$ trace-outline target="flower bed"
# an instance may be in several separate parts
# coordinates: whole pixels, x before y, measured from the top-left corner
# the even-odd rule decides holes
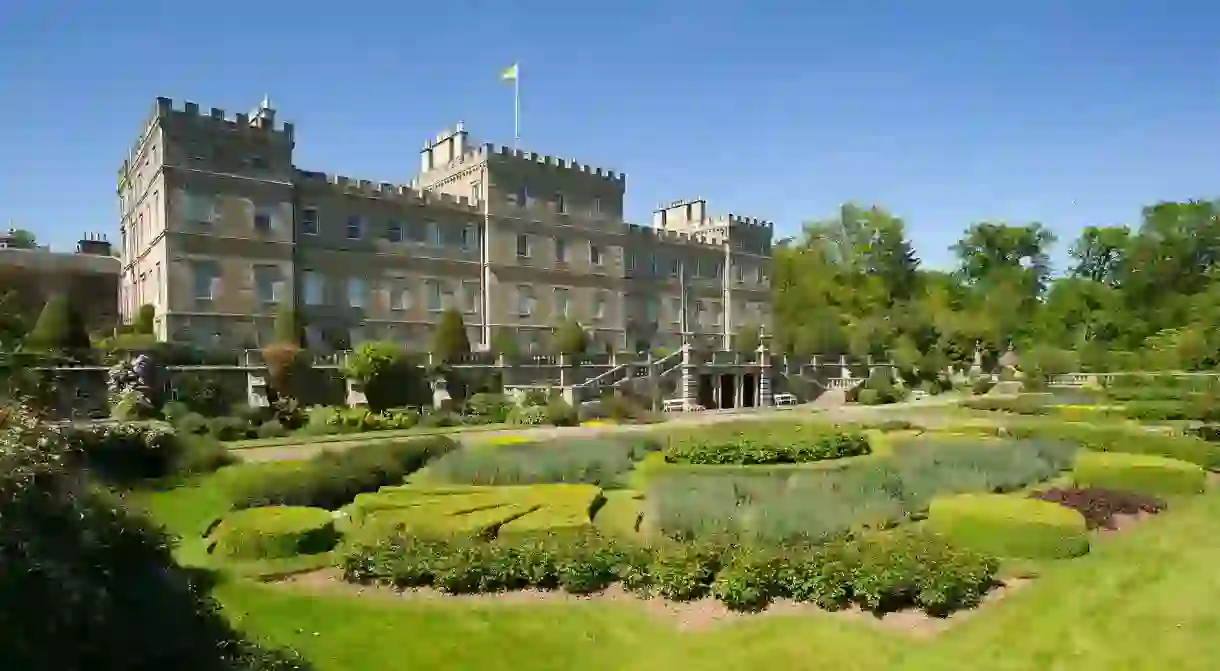
[[[789,425],[744,428],[736,431],[708,430],[672,438],[665,450],[665,460],[670,463],[721,465],[733,464],[738,465],[802,463],[868,454],[871,450],[866,435],[861,431],[817,424]]]
[[[906,533],[817,547],[728,548],[714,545],[667,544],[652,546],[628,544],[587,532],[518,535],[489,542],[453,537],[433,537],[399,534],[355,549],[344,558],[344,578],[351,582],[388,584],[400,588],[430,586],[448,593],[477,593],[527,588],[559,589],[578,594],[594,593],[616,582],[635,593],[678,601],[693,600],[710,594],[735,610],[758,610],[776,598],[792,598],[835,610],[854,604],[878,614],[916,606],[935,616],[975,606],[994,583],[998,562],[982,554],[955,549],[931,536]]]
[[[1098,487],[1069,487],[1065,488],[1052,488],[1031,493],[1030,497],[1058,504],[1075,510],[1083,516],[1089,529],[1116,529],[1115,517],[1121,515],[1155,514],[1164,511],[1167,504],[1162,499],[1138,493]]]
[[[504,444],[486,447],[476,446],[459,450],[446,455],[429,466],[426,476],[429,481],[459,484],[484,485],[511,485],[557,483],[584,483],[610,487],[619,484],[617,480],[647,454],[660,449],[655,440],[646,437],[628,436],[609,438],[560,439],[531,443]]]
[[[818,542],[857,528],[889,526],[925,509],[933,497],[952,493],[1009,491],[1049,478],[1070,466],[1076,450],[1071,444],[1048,441],[944,440],[919,439],[895,449],[892,455],[850,461],[837,468],[721,467],[662,467],[649,474],[645,517],[653,529],[675,537],[694,538],[723,535],[769,542],[782,542],[797,538]]]

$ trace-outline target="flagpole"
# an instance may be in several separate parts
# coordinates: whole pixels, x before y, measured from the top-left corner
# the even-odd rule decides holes
[[[514,66],[516,69],[515,75],[513,79],[514,83],[514,150],[519,149],[519,123],[520,109],[519,88],[520,72],[519,63]]]

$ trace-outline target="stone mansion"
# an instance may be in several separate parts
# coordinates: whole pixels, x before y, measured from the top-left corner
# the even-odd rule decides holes
[[[170,99],[158,98],[141,134],[118,173],[117,186],[121,216],[121,316],[130,321],[143,303],[156,306],[156,334],[162,339],[228,346],[260,346],[269,340],[278,306],[293,305],[303,317],[311,343],[345,346],[372,339],[389,339],[413,349],[425,348],[442,310],[460,308],[473,346],[487,345],[502,330],[516,336],[522,352],[544,347],[553,328],[565,317],[579,320],[600,348],[677,347],[685,332],[698,345],[724,349],[735,331],[769,323],[772,223],[732,214],[712,216],[702,199],[678,201],[655,210],[651,226],[623,222],[626,175],[572,161],[472,141],[461,123],[422,146],[418,175],[408,184],[377,182],[298,169],[293,163],[294,126],[277,122],[267,100],[251,113],[228,117],[222,109],[203,110],[189,101],[177,110]]]

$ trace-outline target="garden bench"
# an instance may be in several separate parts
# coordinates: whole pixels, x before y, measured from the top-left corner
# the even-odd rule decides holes
[[[776,406],[793,405],[797,405],[797,399],[794,394],[788,393],[781,393],[774,395],[773,400]]]

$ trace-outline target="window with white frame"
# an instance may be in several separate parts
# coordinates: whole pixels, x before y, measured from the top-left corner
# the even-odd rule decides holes
[[[253,221],[254,229],[261,233],[267,233],[272,231],[273,227],[274,217],[276,208],[273,206],[261,205],[255,207]]]
[[[429,312],[440,312],[443,308],[443,292],[441,284],[438,280],[425,280],[426,307]]]
[[[557,286],[554,290],[554,304],[555,314],[563,317],[567,317],[569,312],[569,289]]]
[[[346,221],[346,236],[348,239],[357,240],[363,236],[363,219],[358,215],[349,215]]]
[[[440,225],[435,221],[426,221],[427,241],[426,239],[427,244],[436,247],[440,247],[444,245],[444,242]]]
[[[680,298],[670,298],[670,308],[671,318],[673,323],[680,323],[682,319],[682,302]]]
[[[632,271],[635,269],[636,261],[636,256],[634,252],[627,252],[625,262],[627,272],[628,271]]]
[[[220,276],[219,264],[214,261],[193,261],[192,266],[192,274],[193,294],[195,299],[206,301],[214,300],[219,292]]]
[[[535,302],[533,290],[531,286],[527,285],[520,285],[517,289],[517,311],[519,316],[532,316]]]
[[[283,285],[281,269],[275,265],[253,265],[252,271],[257,299],[264,304],[278,303]]]
[[[315,271],[305,271],[302,275],[302,280],[303,300],[306,305],[321,305],[324,300],[324,287],[325,283],[323,275]]]
[[[659,321],[660,306],[659,299],[653,297],[645,298],[645,316],[647,324],[655,324]]]
[[[734,266],[735,270],[735,281],[739,283],[744,282],[745,276],[745,271],[744,267],[740,265]]]
[[[680,265],[680,261],[677,257],[673,257],[669,259],[669,275],[672,277],[676,277],[679,275]]]
[[[567,249],[566,238],[558,237],[554,239],[555,249],[555,259],[557,263],[567,263]]]
[[[604,256],[600,247],[590,241],[589,247],[590,261],[592,265],[599,266],[604,265]]]
[[[468,314],[472,314],[478,312],[478,308],[480,296],[480,286],[479,282],[473,281],[464,281],[462,284],[462,294],[461,296],[463,311]]]
[[[409,222],[405,224],[405,231],[407,239],[412,243],[423,244],[427,239],[427,231],[425,226],[419,222]]]
[[[607,300],[607,296],[605,292],[598,292],[595,297],[592,313],[592,318],[595,320],[602,320],[605,316]]]
[[[696,327],[702,327],[704,324],[705,318],[705,307],[703,301],[696,299],[694,302],[694,323]]]
[[[478,246],[477,242],[478,238],[478,229],[476,224],[468,224],[463,227],[462,231],[461,246],[463,250],[477,250]]]
[[[348,305],[351,307],[361,308],[365,307],[367,291],[367,285],[364,279],[359,277],[349,277],[347,281],[347,291]]]
[[[300,232],[305,235],[317,235],[319,232],[319,214],[317,209],[313,207],[306,207],[301,210],[300,219]]]
[[[392,310],[399,311],[405,311],[410,309],[412,304],[412,299],[410,291],[406,285],[406,280],[402,279],[398,279],[390,285],[390,306]]]
[[[525,234],[518,234],[516,240],[516,254],[518,258],[530,258],[530,245],[529,236]]]
[[[183,215],[184,223],[191,225],[211,225],[214,220],[215,205],[213,197],[203,194],[186,191],[182,191],[181,195],[183,207]]]
[[[711,308],[713,321],[713,325],[717,326],[721,326],[723,322],[723,311],[721,305],[718,303],[712,303]]]
[[[387,226],[387,240],[392,243],[399,243],[403,242],[403,228],[401,222],[392,219]]]

